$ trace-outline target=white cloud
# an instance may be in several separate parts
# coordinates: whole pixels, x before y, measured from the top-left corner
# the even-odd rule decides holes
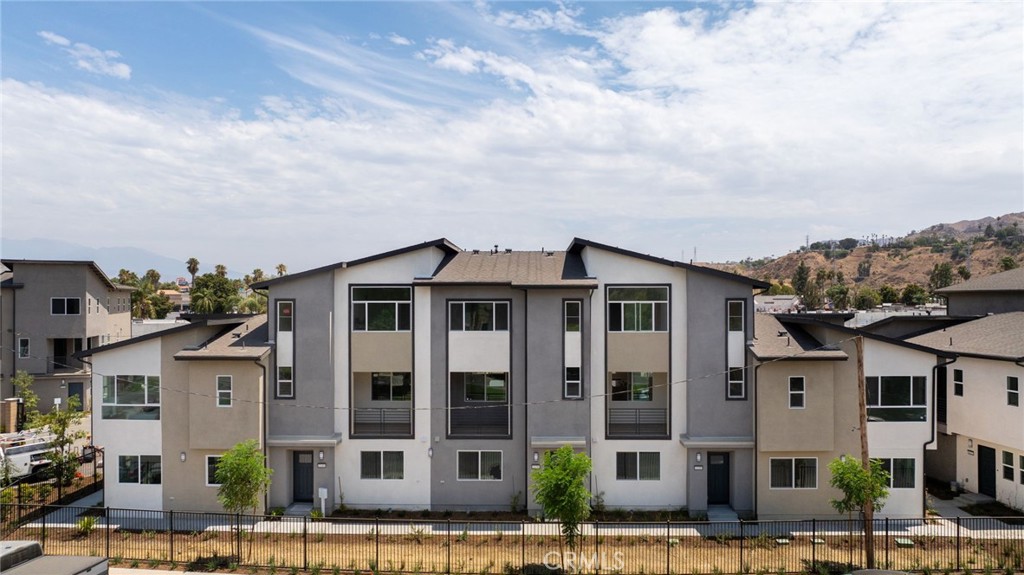
[[[127,64],[117,61],[122,58],[119,52],[111,50],[101,50],[84,43],[73,43],[68,39],[55,33],[47,31],[41,31],[37,33],[47,44],[59,46],[71,57],[76,67],[91,73],[127,80],[131,78],[131,68]]]
[[[444,235],[466,247],[562,248],[574,234],[672,258],[697,246],[700,261],[782,253],[804,243],[804,235],[899,234],[934,223],[1024,210],[1024,112],[1021,11],[1005,4],[844,4],[762,4],[722,15],[664,9],[602,21],[574,38],[593,37],[596,41],[557,49],[547,45],[528,58],[503,49],[454,39],[435,40],[419,51],[421,59],[396,59],[315,34],[292,37],[265,30],[254,31],[277,52],[290,75],[326,91],[321,100],[267,94],[255,116],[224,111],[221,103],[76,92],[10,79],[4,80],[4,232],[26,237],[42,225],[68,237],[118,238],[123,229],[139,229],[138,245],[166,252],[169,239],[181,254],[233,263],[247,250],[254,266],[284,260],[293,271]],[[444,95],[477,95],[474,105],[443,106]],[[496,93],[493,84],[513,87]]]
[[[391,33],[387,38],[391,43],[402,46],[409,46],[415,43],[411,40],[395,33]]]

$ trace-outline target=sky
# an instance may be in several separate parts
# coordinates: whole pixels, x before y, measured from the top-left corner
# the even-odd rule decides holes
[[[2,67],[2,238],[65,240],[93,247],[130,246],[243,271],[285,263],[292,272],[444,237],[463,248],[564,249],[575,236],[676,260],[725,261],[785,254],[809,241],[905,233],[934,224],[1024,211],[1024,2],[619,3],[615,2],[6,2],[0,3],[0,63]]]

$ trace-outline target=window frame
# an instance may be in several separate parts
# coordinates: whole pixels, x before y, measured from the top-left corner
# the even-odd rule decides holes
[[[294,376],[294,366],[282,366],[278,365],[276,371],[275,398],[284,399],[295,399]],[[282,383],[287,383],[290,387],[290,391],[288,394],[282,393]],[[285,369],[289,370],[289,378],[282,378],[281,369]]]
[[[233,406],[233,375],[218,375],[215,377],[216,397],[216,404],[218,408],[229,408]],[[227,389],[222,389],[222,384],[225,380],[226,377]],[[227,403],[222,403],[226,396]]]
[[[563,301],[563,333],[581,333],[583,329],[582,320],[582,314],[583,302],[579,299],[568,299]],[[575,329],[570,328],[570,318],[575,318]],[[575,314],[570,312],[570,306],[576,306]]]
[[[294,333],[295,322],[294,305],[294,300],[287,299],[289,300],[276,300],[276,319],[275,328],[277,333]],[[287,329],[282,328],[282,319],[283,317],[288,320],[287,325]],[[282,307],[287,307],[290,311],[286,314],[282,313]]]
[[[953,392],[954,396],[962,397],[964,394],[964,373],[963,369],[953,368]]]
[[[371,450],[367,451],[360,451],[360,480],[383,481],[399,481],[404,480],[404,451],[384,450]],[[389,455],[393,456],[398,455],[400,477],[387,477],[388,474],[385,469],[385,456]],[[376,459],[379,476],[368,476],[364,467],[365,459],[368,455]]]
[[[505,332],[511,332],[511,325],[512,303],[510,299],[488,299],[484,300],[464,299],[447,300],[447,319],[449,332],[480,332],[484,333]],[[466,329],[466,304],[477,305],[491,305],[489,329]],[[499,320],[498,306],[504,307],[504,320]]]
[[[928,376],[912,375],[888,375],[884,376],[865,376],[865,402],[870,422],[873,410],[919,410],[924,415],[924,419],[877,419],[873,422],[904,423],[920,423],[928,420]],[[898,379],[906,379],[908,403],[884,403],[887,392],[883,390],[883,385],[887,383],[892,384]],[[919,398],[915,392],[915,385],[920,382],[923,386]],[[891,390],[887,390],[888,394],[892,395]],[[920,399],[920,403],[914,402]]]
[[[742,299],[726,299],[727,311],[727,332],[732,333],[736,332],[745,333],[746,322],[745,321],[745,307],[746,301]],[[738,304],[739,308],[739,315],[734,315],[733,311],[734,304]],[[738,328],[735,326],[738,321]]]
[[[117,479],[119,484],[157,485],[162,485],[162,463],[160,455],[118,455],[118,474]],[[125,481],[122,475],[124,462],[134,459],[134,480]],[[148,468],[154,463],[154,459],[157,466],[157,481],[151,481],[151,473],[144,473],[144,469]],[[143,458],[149,460],[144,463]],[[150,480],[144,481],[149,476]]]
[[[1019,471],[1019,483],[1024,485],[1024,455],[1018,455]]]
[[[727,369],[726,378],[726,400],[744,400],[747,398],[746,373],[746,366],[742,367],[733,367]]]
[[[204,474],[207,487],[218,487],[222,484],[211,482],[216,480],[215,474],[217,469],[216,465],[218,465],[224,454],[219,454],[217,455],[206,455],[205,458]],[[210,469],[211,459],[216,459],[217,463],[212,471],[214,471],[213,476],[211,476]]]
[[[612,382],[611,400],[623,402],[653,402],[655,385],[654,380],[655,374],[660,372],[613,372],[609,375]],[[614,382],[618,380],[613,376],[628,373],[629,379],[625,381],[626,385],[626,392],[614,391]],[[646,374],[648,379],[646,388],[640,387],[641,397],[637,397],[638,390],[634,380],[638,376],[642,376]],[[645,388],[646,390],[646,397],[641,396]],[[623,392],[627,397],[622,397]]]
[[[160,420],[161,414],[161,376],[155,375],[117,374],[119,375],[102,375],[101,387],[100,418],[110,420],[141,420],[145,421]],[[143,403],[119,403],[118,382],[138,383],[128,378],[141,378]],[[142,417],[109,417],[107,407],[116,408],[139,408],[139,413],[156,413],[156,418]],[[107,388],[112,385],[113,402],[108,402]],[[151,401],[151,395],[155,395],[155,399]],[[150,393],[155,388],[155,394]],[[109,410],[114,413],[117,410]]]
[[[788,379],[789,390],[788,388],[788,405],[789,409],[806,409],[806,378],[803,376],[790,376]],[[793,390],[794,383],[799,379],[800,389],[798,390]],[[799,405],[794,405],[794,399],[799,397]]]
[[[1020,389],[1019,378],[1015,376],[1006,376],[1007,405],[1013,407],[1020,407]]]
[[[582,383],[582,375],[583,371],[582,367],[565,367],[563,371],[563,399],[582,399],[583,394]],[[575,393],[570,393],[570,385],[577,385]],[[570,370],[576,370],[576,374],[575,378],[571,377]]]
[[[606,321],[606,330],[611,333],[668,333],[671,329],[671,286],[667,284],[631,284],[617,285],[606,285],[605,291]],[[649,292],[644,294],[645,298],[627,299],[613,299],[612,290],[630,290],[664,290],[664,299],[655,299],[648,297],[654,294]],[[627,329],[627,306],[631,306],[633,319],[631,328]],[[650,319],[650,329],[644,327],[645,312]]]
[[[413,315],[413,288],[408,285],[352,285],[349,292],[350,310],[350,330],[354,333],[404,333],[412,331]],[[370,329],[370,304],[378,306],[392,306],[394,322],[392,329]],[[355,290],[408,290],[408,299],[383,298],[379,299],[357,299]],[[363,327],[357,327],[357,308],[362,308]]]
[[[456,481],[484,481],[499,482],[504,480],[504,471],[503,450],[456,450]],[[500,477],[496,479],[492,477],[484,478],[482,473],[483,467],[483,453],[493,454],[497,452],[499,459],[499,469]],[[474,452],[478,456],[476,457],[477,463],[477,478],[461,477],[460,465],[463,454],[473,454]]]
[[[871,458],[876,459],[882,462],[883,467],[889,475],[888,487],[891,489],[912,489],[916,488],[916,480],[917,464],[915,458],[908,458],[891,457],[887,458]],[[910,461],[912,470],[911,477],[912,483],[909,485],[896,485],[896,478],[895,467],[896,461]]]
[[[31,357],[31,345],[30,338],[18,338],[18,359],[26,359]]]
[[[371,402],[378,401],[412,401],[413,397],[412,372],[370,372],[371,382]],[[388,399],[376,398],[374,395],[377,384],[377,379],[386,377],[390,380],[387,386],[388,390]],[[395,380],[395,375],[400,376],[404,376],[405,380],[404,384],[398,384],[399,387],[408,386],[408,397],[403,399],[401,398],[395,399],[395,389],[396,385]]]
[[[81,315],[81,297],[65,296],[63,297],[50,297],[50,316],[58,316]],[[72,301],[77,302],[77,310],[73,313],[68,311],[68,303]],[[56,312],[54,306],[57,301],[63,301],[63,312]]]
[[[509,403],[509,372],[452,372],[462,374],[463,396],[463,401],[467,403],[487,403],[501,405]],[[475,375],[483,376],[483,399],[470,398],[469,393],[469,378]],[[503,397],[499,399],[488,399],[488,392],[492,387],[490,384],[493,375],[499,375],[504,376],[502,380],[504,384],[501,388],[503,392]]]
[[[1002,459],[1001,463],[1002,471],[1002,478],[1005,480],[1014,481],[1016,469],[1015,470],[1014,463],[1015,457],[1013,452],[1002,450]]]
[[[819,466],[817,457],[769,457],[769,490],[816,490],[819,484],[818,477]],[[797,461],[814,461],[814,486],[810,487],[802,486],[797,486]],[[773,484],[772,463],[776,461],[789,461],[789,472],[790,486],[777,487]]]
[[[661,481],[660,471],[661,467],[660,462],[660,452],[656,451],[624,451],[620,452],[616,452],[616,481]],[[653,457],[655,464],[656,476],[650,476],[644,477],[644,472],[645,466],[641,460],[645,455],[649,459]],[[619,464],[628,459],[632,459],[633,463],[632,470],[636,471],[634,477],[627,477],[629,469],[621,469]],[[650,461],[648,461],[647,466],[649,471]]]

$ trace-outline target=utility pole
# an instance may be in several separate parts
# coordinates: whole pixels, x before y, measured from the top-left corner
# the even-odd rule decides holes
[[[865,381],[863,336],[857,336],[855,340],[856,354],[856,363],[858,387],[859,422],[860,434],[861,460],[863,468],[870,474],[871,466],[868,441],[867,428],[866,385]],[[874,508],[872,500],[868,497],[863,509],[864,532],[865,538],[865,550],[868,569],[874,569],[875,565],[874,558],[873,521]]]

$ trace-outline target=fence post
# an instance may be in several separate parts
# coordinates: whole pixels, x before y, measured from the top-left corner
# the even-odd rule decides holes
[[[671,546],[670,542],[671,530],[671,518],[666,521],[666,564],[665,571],[666,575],[669,575],[671,572]]]
[[[599,574],[601,569],[601,565],[602,561],[600,555],[600,548],[599,521],[595,521],[593,525],[594,536],[595,544],[595,558],[596,566],[595,573]]]
[[[43,511],[42,516],[42,524],[41,543],[44,553],[46,548],[46,505],[42,506]]]
[[[883,567],[888,570],[891,566],[890,559],[890,528],[889,517],[885,517],[885,561],[886,565]]]
[[[744,572],[743,563],[744,539],[744,523],[741,518],[739,521],[740,532],[739,543],[739,565],[738,572]]]
[[[812,538],[811,543],[812,555],[811,570],[812,572],[816,570],[816,547],[815,540],[817,539],[816,532],[816,519],[812,518],[811,522],[812,524]]]
[[[961,559],[961,517],[957,515],[956,520],[956,570],[962,570]]]
[[[111,543],[110,522],[111,518],[110,513],[110,508],[105,506],[104,510],[106,538],[106,554],[108,561],[111,556],[111,551],[110,544]]]
[[[376,533],[375,538],[375,559],[373,572],[376,574],[380,571],[380,521],[379,517],[375,519],[376,526],[375,529]]]
[[[308,539],[307,520],[307,516],[303,515],[303,570],[306,570],[308,566]]]
[[[520,572],[523,566],[525,566],[526,536],[525,528],[526,524],[525,519],[521,519],[521,553]]]
[[[236,513],[236,547],[237,551],[236,556],[236,560],[238,564],[242,564],[242,545],[241,524],[241,520],[240,513]]]
[[[446,519],[447,527],[447,543],[446,547],[447,551],[446,570],[446,574],[450,575],[451,571],[451,519]]]
[[[19,482],[17,486],[17,504],[18,512],[17,510],[18,522],[19,527],[22,520],[22,507],[23,503],[22,492],[22,483]]]
[[[169,556],[171,564],[174,565],[175,564],[174,545],[174,512],[172,509],[169,513],[169,548],[170,554]]]

